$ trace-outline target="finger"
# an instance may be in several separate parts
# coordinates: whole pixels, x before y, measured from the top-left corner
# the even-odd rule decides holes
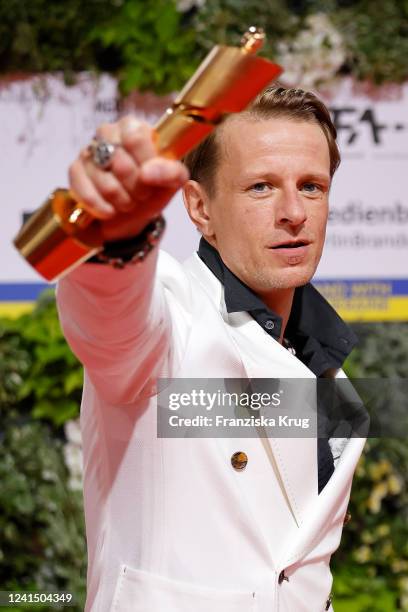
[[[101,196],[90,178],[86,172],[82,162],[79,158],[69,167],[69,180],[71,189],[80,203],[95,217],[101,219],[111,219],[115,214],[115,208]]]
[[[150,198],[146,203],[139,202],[133,213],[119,213],[110,219],[104,222],[102,228],[104,239],[106,241],[114,240],[138,236],[152,219],[160,215],[163,209],[178,191],[178,188],[156,188],[154,194],[154,198]]]
[[[113,218],[104,222],[102,229],[105,242],[106,241],[135,237],[141,233],[151,220],[159,215],[164,207],[176,193],[177,189],[156,188],[154,198],[145,203],[140,202],[134,212],[125,214],[119,213]]]
[[[150,139],[151,130],[146,125],[143,129],[143,124],[130,115],[113,124],[104,123],[97,129],[97,137],[104,139],[113,144],[118,144],[112,157],[109,169],[116,177],[123,187],[129,194],[133,195],[135,190],[139,174],[139,158],[143,159],[152,152],[155,152]],[[142,150],[138,153],[131,148],[137,149],[137,145],[141,138],[143,131],[148,138],[147,145],[147,151]],[[127,141],[127,145],[131,152],[126,149],[125,145],[122,141],[122,131]],[[132,134],[133,128],[136,132],[134,139]]]
[[[113,144],[120,144],[121,132],[119,126],[119,122],[114,123],[104,123],[99,126],[96,131],[96,138],[99,139],[106,140]]]
[[[140,167],[138,179],[135,184],[133,192],[130,193],[132,200],[136,202],[145,202],[149,200],[157,201],[158,195],[161,189],[165,190],[176,191],[189,179],[187,168],[180,162],[165,159],[165,158],[156,157],[147,161]]]
[[[148,125],[137,120],[134,116],[128,115],[119,121],[120,135],[120,140],[124,148],[135,161],[136,163],[140,164],[157,155],[157,153],[153,138],[153,129]]]
[[[87,160],[84,165],[85,170],[88,176],[103,199],[109,203],[118,211],[125,212],[131,210],[133,206],[132,198],[117,178],[111,171],[107,171],[99,168],[90,160]]]
[[[111,163],[110,170],[129,195],[133,197],[137,184],[140,172],[138,164],[135,161],[123,147],[118,147],[115,151]]]
[[[148,185],[164,188],[176,189],[181,187],[188,180],[189,176],[188,171],[185,165],[178,161],[164,159],[166,158],[156,157],[145,162],[140,169],[140,181],[141,181]]]

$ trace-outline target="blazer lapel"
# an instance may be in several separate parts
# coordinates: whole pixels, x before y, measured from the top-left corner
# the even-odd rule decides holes
[[[244,369],[249,379],[263,378],[268,379],[315,379],[314,374],[299,360],[265,332],[247,312],[227,313],[225,305],[223,288],[221,284],[195,253],[184,265],[192,273],[215,302],[226,324],[226,328],[240,356]],[[291,512],[298,526],[302,525],[309,508],[318,496],[317,437],[288,438],[282,437],[264,437],[266,432],[258,431],[263,446],[278,480]],[[305,401],[302,395],[303,389],[299,388],[300,396],[292,398],[301,405]]]
[[[300,406],[312,419],[316,419],[315,398],[315,376],[307,367],[272,338],[246,313],[230,313],[228,317],[230,333],[238,349],[249,379],[263,378],[268,379],[293,379],[293,385],[286,381],[284,388],[285,393],[290,392],[290,397],[283,398],[281,414],[285,414],[285,406]],[[263,445],[275,472],[279,474],[282,487],[290,509],[298,526],[302,525],[308,509],[318,495],[317,437],[269,437],[266,430],[257,430]],[[305,386],[299,384],[296,379],[310,379],[307,384],[308,398],[304,396]],[[306,400],[310,406],[306,411]],[[284,436],[284,430],[280,429],[282,436]]]
[[[348,503],[353,475],[365,443],[366,438],[352,438],[348,442],[341,456],[338,464],[333,474],[321,493],[315,499],[308,512],[302,527],[293,539],[289,541],[288,546],[279,564],[282,568],[292,565],[300,560],[309,553],[326,528],[330,526],[337,518],[332,512],[338,513],[339,526],[343,525],[343,516]],[[341,534],[341,529],[338,538]]]

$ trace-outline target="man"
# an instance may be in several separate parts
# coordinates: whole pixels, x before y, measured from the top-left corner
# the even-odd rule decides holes
[[[324,242],[331,178],[340,161],[328,109],[313,95],[299,90],[267,89],[246,112],[230,117],[185,160],[191,177],[182,163],[157,157],[150,128],[128,117],[99,129],[98,136],[116,146],[108,169],[99,167],[85,149],[70,169],[71,188],[88,209],[101,220],[107,243],[105,258],[81,266],[59,283],[58,298],[61,320],[68,341],[86,367],[81,417],[84,452],[84,491],[88,549],[88,611],[183,612],[318,612],[331,609],[330,557],[339,544],[354,470],[364,443],[359,439],[350,439],[344,448],[315,438],[231,438],[173,439],[156,437],[158,378],[310,378],[335,375],[354,343],[354,336],[309,282],[319,262]],[[161,231],[160,221],[153,221],[181,185],[189,215],[202,235],[199,251],[183,267],[167,255],[152,247],[152,237]],[[151,250],[139,266],[128,263]],[[123,270],[108,265],[123,260]]]

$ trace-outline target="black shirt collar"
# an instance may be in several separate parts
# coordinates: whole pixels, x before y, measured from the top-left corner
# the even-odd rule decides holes
[[[340,368],[357,342],[356,336],[319,292],[309,283],[301,287],[296,288],[291,314],[284,334],[294,346],[298,357],[316,376],[322,375],[328,368]],[[247,311],[263,328],[267,333],[275,339],[279,339],[281,333],[282,319],[265,305],[263,301],[244,283],[229,270],[222,260],[217,250],[208,243],[205,239],[201,238],[198,254],[201,259],[224,286],[224,294],[227,313]]]

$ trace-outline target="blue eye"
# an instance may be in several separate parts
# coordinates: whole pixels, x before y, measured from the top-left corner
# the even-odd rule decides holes
[[[252,190],[258,193],[263,193],[265,192],[267,187],[268,187],[268,184],[264,182],[260,182],[251,186],[251,190]]]
[[[313,183],[305,183],[302,185],[302,189],[310,193],[313,193],[320,189],[321,188],[317,185]]]

